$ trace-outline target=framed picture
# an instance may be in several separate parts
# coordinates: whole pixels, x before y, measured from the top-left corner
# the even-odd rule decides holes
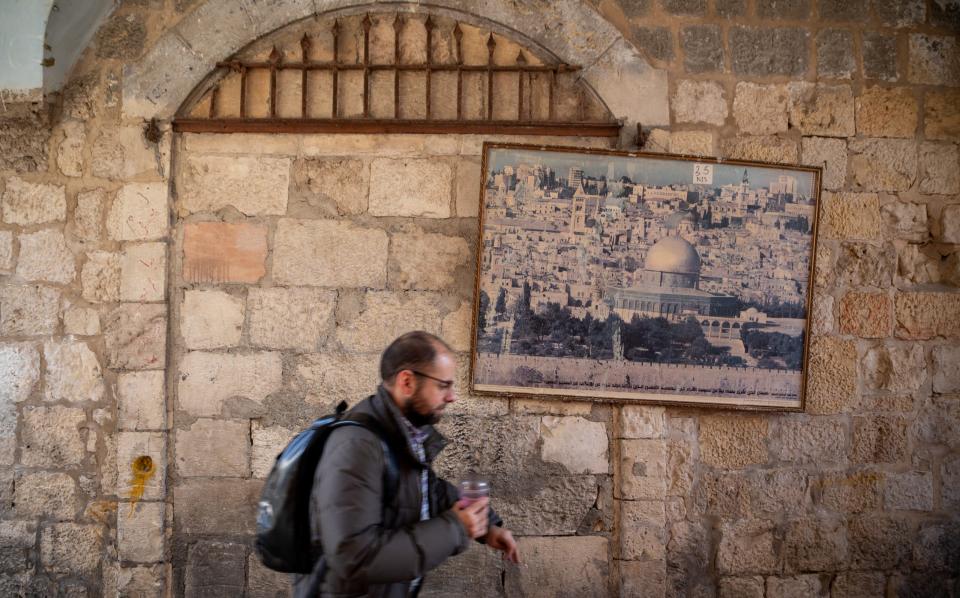
[[[475,393],[538,397],[578,397],[611,401],[786,410],[803,410],[810,299],[819,201],[820,169],[738,161],[718,161],[657,154],[486,143],[482,170],[481,211],[470,386]]]

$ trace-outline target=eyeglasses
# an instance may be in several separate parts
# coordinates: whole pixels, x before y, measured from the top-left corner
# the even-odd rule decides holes
[[[442,390],[446,391],[452,388],[454,384],[454,380],[446,380],[432,376],[428,374],[418,371],[414,370],[410,370],[414,375],[426,378],[434,381],[438,383],[438,387]]]

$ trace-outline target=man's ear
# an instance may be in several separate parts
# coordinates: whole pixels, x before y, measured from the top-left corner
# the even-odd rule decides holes
[[[396,374],[394,384],[395,391],[399,394],[405,396],[409,396],[413,394],[416,389],[416,383],[415,376],[411,370],[402,370]]]

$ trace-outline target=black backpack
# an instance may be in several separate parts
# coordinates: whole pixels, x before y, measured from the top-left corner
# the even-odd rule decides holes
[[[396,491],[398,476],[396,462],[377,421],[367,414],[353,414],[343,417],[348,405],[342,401],[337,407],[335,413],[315,420],[309,428],[296,435],[278,456],[263,487],[257,510],[255,548],[262,562],[266,567],[280,572],[308,574],[322,555],[312,543],[309,520],[310,496],[316,470],[326,441],[332,431],[338,427],[351,425],[364,427],[376,433],[380,438],[385,453],[384,489],[384,504],[387,504]]]

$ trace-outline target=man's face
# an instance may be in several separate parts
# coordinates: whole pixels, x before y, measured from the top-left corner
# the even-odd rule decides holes
[[[416,379],[416,387],[404,410],[404,414],[411,423],[418,427],[427,424],[434,424],[439,421],[447,404],[456,400],[456,394],[454,388],[454,382],[456,375],[456,364],[452,356],[445,352],[440,351],[430,366],[417,371],[414,375]]]

